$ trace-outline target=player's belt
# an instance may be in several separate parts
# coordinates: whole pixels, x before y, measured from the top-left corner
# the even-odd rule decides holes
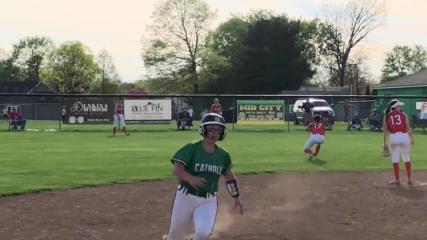
[[[217,192],[210,192],[200,191],[195,189],[184,187],[186,186],[178,185],[178,190],[187,195],[188,194],[200,197],[205,198],[213,197],[217,195]]]

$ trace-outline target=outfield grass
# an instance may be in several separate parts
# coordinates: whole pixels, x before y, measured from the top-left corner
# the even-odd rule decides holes
[[[5,195],[51,189],[61,189],[82,186],[167,178],[172,177],[170,158],[179,147],[188,142],[200,139],[196,130],[186,131],[176,131],[174,125],[130,125],[131,136],[124,136],[121,132],[115,137],[111,137],[111,125],[85,126],[63,126],[62,131],[57,131],[59,127],[57,121],[30,121],[27,127],[34,131],[0,131],[0,195]],[[381,158],[382,133],[365,131],[355,132],[347,132],[343,123],[334,125],[334,130],[326,132],[326,140],[319,157],[321,161],[311,162],[307,161],[307,157],[301,152],[308,135],[302,126],[289,125],[291,131],[287,131],[288,124],[266,125],[236,125],[234,130],[229,125],[230,130],[222,146],[229,150],[233,159],[235,172],[240,173],[295,171],[370,171],[390,169],[390,158]],[[427,163],[424,146],[427,146],[427,135],[422,132],[415,132],[415,145],[412,150],[413,168],[417,170],[427,170]],[[0,128],[6,130],[8,125],[1,121]]]

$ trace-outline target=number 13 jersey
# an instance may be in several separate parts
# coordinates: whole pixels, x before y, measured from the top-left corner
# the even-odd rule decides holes
[[[405,114],[399,111],[392,111],[388,113],[386,117],[386,121],[387,127],[391,133],[402,132],[402,133],[406,133],[407,131],[407,119]]]

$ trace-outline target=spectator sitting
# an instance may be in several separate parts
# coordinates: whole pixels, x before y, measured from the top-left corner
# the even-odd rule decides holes
[[[180,130],[184,130],[190,127],[191,127],[190,122],[189,113],[185,110],[178,112],[177,127],[177,129]]]
[[[381,113],[376,110],[377,109],[372,109],[372,110],[368,118],[369,128],[371,130],[381,130],[382,126],[382,118],[383,120]]]
[[[353,118],[351,122],[351,124],[349,124],[348,129],[349,130],[353,129],[357,130],[361,130],[363,126],[362,124],[362,120],[360,118],[357,113],[355,113]]]
[[[11,122],[12,129],[17,130],[18,128],[19,125],[20,127],[20,129],[23,130],[25,129],[26,121],[27,120],[22,117],[22,114],[15,109],[14,108],[11,114],[10,114],[9,118]]]

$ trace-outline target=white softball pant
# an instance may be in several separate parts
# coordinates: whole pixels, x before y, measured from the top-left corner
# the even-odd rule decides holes
[[[184,190],[177,190],[173,206],[171,218],[171,223],[168,235],[167,240],[183,240],[186,233],[190,232],[192,219],[194,222],[194,233],[193,240],[207,240],[212,233],[217,211],[217,196],[210,196],[206,198],[184,193]]]
[[[119,129],[120,129],[126,126],[125,123],[124,117],[123,114],[114,114],[114,127],[118,128]]]
[[[410,139],[408,133],[397,132],[395,133],[390,134],[390,142],[389,142],[391,158],[393,163],[398,163],[401,155],[404,162],[409,162],[410,160],[410,152],[409,154],[410,148]]]
[[[306,149],[310,149],[316,144],[322,144],[324,141],[324,135],[316,134],[311,134],[310,138],[307,141],[304,146],[304,150]]]

